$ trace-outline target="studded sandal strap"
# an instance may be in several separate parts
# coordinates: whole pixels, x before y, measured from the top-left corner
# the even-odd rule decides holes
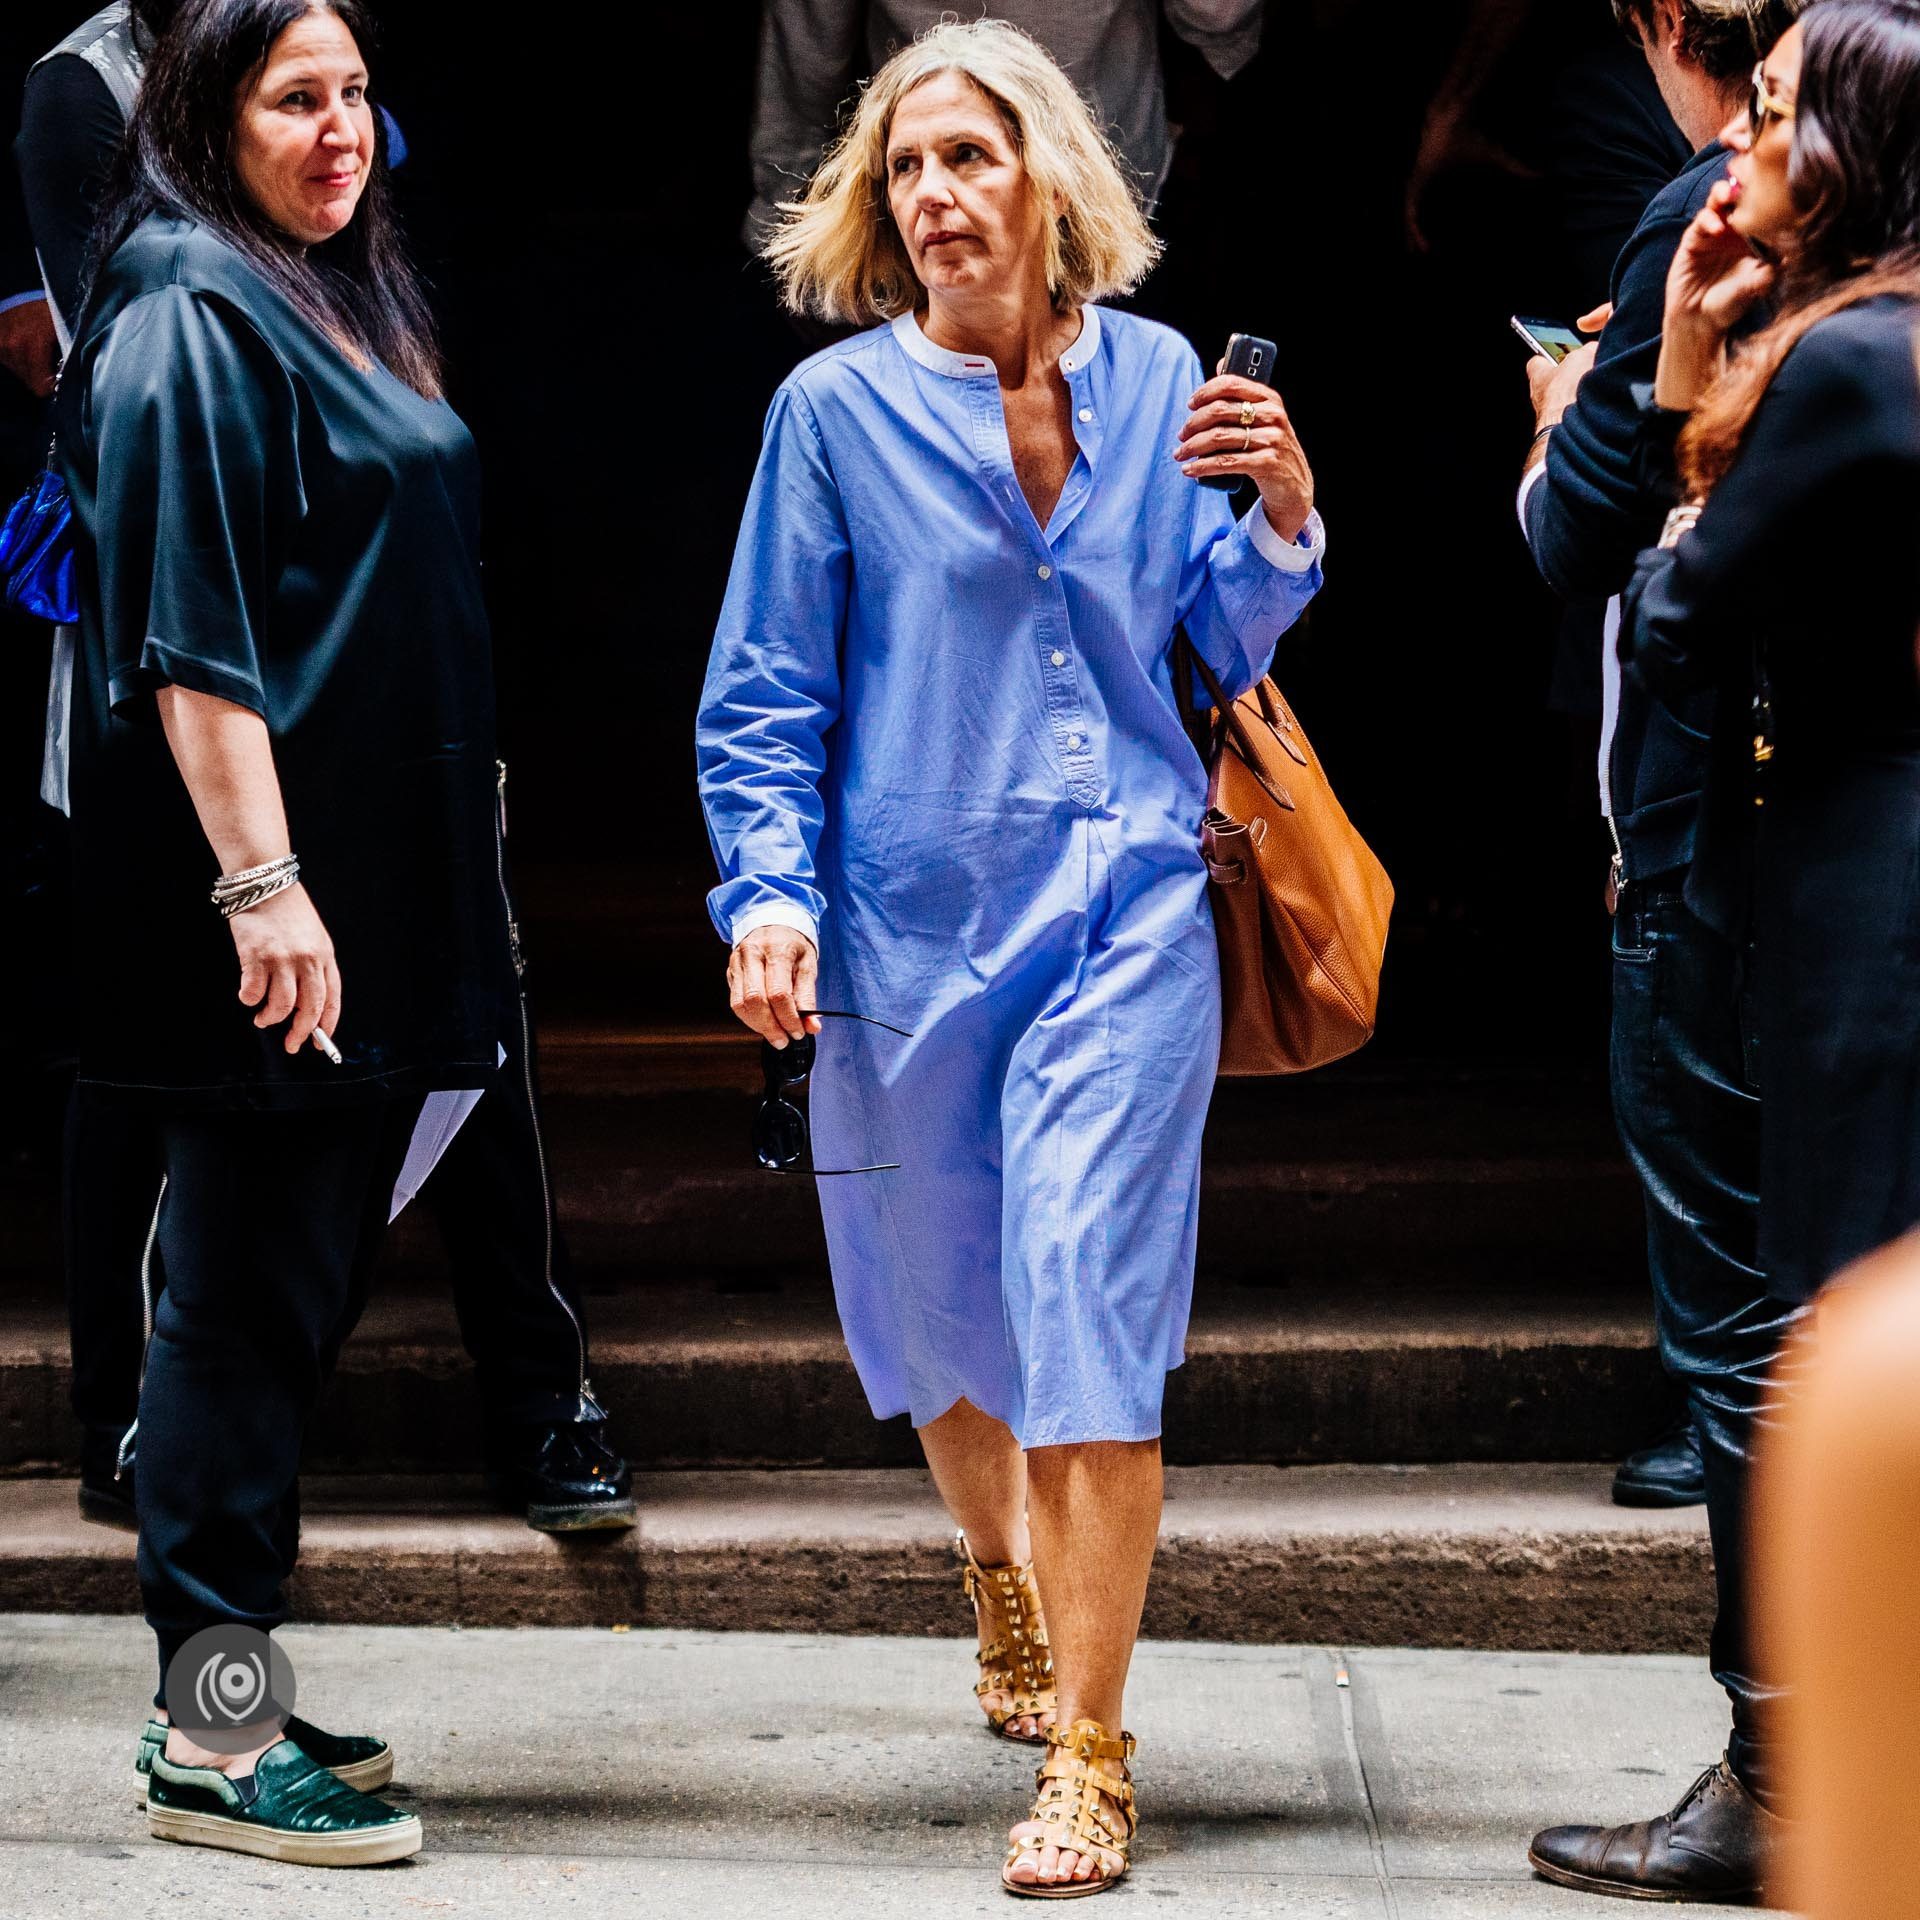
[[[1127,1871],[1137,1820],[1133,1785],[1126,1769],[1137,1744],[1131,1735],[1109,1736],[1097,1722],[1082,1719],[1068,1731],[1047,1730],[1048,1755],[1036,1774],[1037,1796],[1028,1819],[1051,1830],[1047,1841],[1011,1840],[1008,1849],[1009,1868],[1024,1854],[1038,1855],[1046,1843],[1096,1858],[1104,1879],[1116,1879]],[[1095,1766],[1096,1761],[1119,1761],[1118,1775]]]
[[[981,1698],[996,1692],[1012,1694],[1015,1704],[1003,1713],[996,1711],[996,1722],[1053,1709],[1055,1680],[1047,1630],[1030,1564],[983,1568],[974,1558],[962,1535],[958,1543],[964,1558],[963,1587],[979,1618],[982,1612],[995,1632],[992,1642],[975,1656],[982,1671],[974,1692]]]

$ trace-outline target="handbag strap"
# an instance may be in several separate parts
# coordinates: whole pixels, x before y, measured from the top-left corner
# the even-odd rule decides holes
[[[1227,738],[1231,738],[1242,759],[1257,767],[1256,750],[1231,699],[1182,626],[1176,628],[1173,646],[1175,688],[1183,724],[1209,772],[1214,767]],[[1218,719],[1211,728],[1198,719],[1199,703],[1192,697],[1195,677],[1204,688]]]

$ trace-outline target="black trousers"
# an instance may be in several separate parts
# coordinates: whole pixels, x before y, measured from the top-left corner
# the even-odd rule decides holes
[[[474,1359],[485,1417],[492,1426],[596,1416],[586,1386],[586,1325],[555,1214],[537,1109],[537,1073],[530,1020],[521,1019],[503,1037],[508,1059],[418,1196],[435,1217],[451,1262],[455,1305],[464,1343]],[[147,1331],[164,1274],[148,1254],[163,1168],[159,1132],[152,1115],[89,1095],[82,1088],[70,1103],[66,1141],[65,1234],[75,1413],[91,1429],[124,1434],[134,1422]]]
[[[165,1186],[154,1227],[153,1262],[163,1273],[139,1397],[138,1566],[146,1614],[158,1642],[161,1703],[168,1663],[187,1638],[211,1625],[240,1624],[268,1631],[285,1619],[282,1585],[298,1552],[297,1472],[305,1426],[338,1352],[363,1308],[392,1193],[421,1105],[418,1096],[362,1107],[287,1113],[217,1112],[165,1117],[157,1126]]]
[[[1769,1744],[1766,1712],[1776,1693],[1757,1654],[1749,1604],[1748,1496],[1753,1445],[1778,1390],[1773,1365],[1801,1307],[1770,1296],[1757,1260],[1760,1106],[1755,1087],[1754,1029],[1738,950],[1689,912],[1675,883],[1635,883],[1624,892],[1615,922],[1611,1083],[1616,1122],[1644,1189],[1656,1322],[1664,1364],[1685,1389],[1701,1441],[1717,1589],[1717,1615],[1710,1651],[1713,1674],[1730,1695],[1733,1723],[1728,1753],[1735,1775],[1765,1803],[1774,1804],[1779,1763]]]

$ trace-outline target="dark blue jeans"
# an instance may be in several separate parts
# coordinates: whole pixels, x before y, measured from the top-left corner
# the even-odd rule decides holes
[[[1664,1365],[1684,1388],[1701,1439],[1719,1607],[1710,1650],[1713,1674],[1729,1693],[1734,1717],[1728,1755],[1736,1775],[1765,1802],[1775,1791],[1762,1715],[1773,1692],[1757,1669],[1747,1596],[1747,1502],[1752,1440],[1767,1407],[1771,1366],[1800,1308],[1770,1296],[1756,1261],[1760,1127],[1754,1032],[1741,952],[1686,909],[1676,877],[1627,887],[1614,923],[1611,1083],[1616,1123],[1644,1189],[1656,1323]]]

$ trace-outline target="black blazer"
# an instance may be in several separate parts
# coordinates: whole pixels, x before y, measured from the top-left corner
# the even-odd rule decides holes
[[[1714,739],[1686,898],[1698,915],[1730,937],[1753,942],[1763,1121],[1761,1257],[1773,1295],[1804,1300],[1845,1263],[1920,1221],[1920,523],[1920,305],[1883,298],[1821,321],[1787,357],[1753,418],[1736,463],[1674,548],[1643,553],[1625,603],[1622,644],[1630,677],[1664,703],[1686,702],[1704,687],[1717,691]],[[1771,683],[1773,758],[1755,768],[1753,702],[1758,673]],[[1670,446],[1673,416],[1648,415],[1647,451],[1657,466]]]

